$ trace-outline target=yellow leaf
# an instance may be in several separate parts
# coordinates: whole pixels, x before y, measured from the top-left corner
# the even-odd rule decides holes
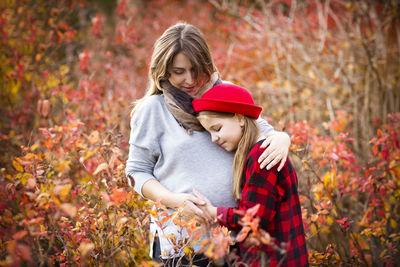
[[[187,245],[186,247],[185,245],[184,251],[185,255],[189,255],[189,256],[193,254],[194,252],[194,250],[192,246],[191,245]]]
[[[315,225],[316,224],[311,224],[310,227],[311,232],[315,235],[319,232],[318,231]]]
[[[30,177],[30,174],[28,173],[18,173],[16,176],[16,178],[20,180],[23,185],[25,185]]]
[[[335,184],[335,173],[333,172],[327,172],[323,178],[324,182],[324,186],[327,187],[330,185],[330,186],[334,186]]]
[[[328,227],[324,226],[322,226],[321,229],[321,233],[326,234],[330,233],[330,229]]]
[[[31,151],[35,151],[38,147],[39,148],[40,145],[39,144],[35,144],[31,146],[30,149]]]
[[[390,219],[390,224],[393,229],[396,229],[397,227],[397,223],[394,219]]]
[[[338,217],[337,213],[335,209],[332,209],[332,214],[335,216],[333,217]]]
[[[68,185],[65,185],[63,189],[59,191],[60,196],[64,199],[69,193],[72,186],[71,184],[66,184]]]
[[[52,198],[54,202],[56,205],[60,205],[61,203],[61,202],[56,196],[52,194]]]
[[[24,170],[22,166],[15,160],[12,161],[14,162],[12,162],[15,169],[19,172],[24,172]]]
[[[68,185],[58,185],[54,187],[52,191],[53,191],[53,193],[60,196],[64,199],[69,193],[72,186],[71,184],[66,184]]]
[[[108,168],[108,164],[106,162],[102,162],[104,163],[99,164],[93,174],[94,175],[96,175],[102,171],[107,169]]]
[[[89,150],[86,154],[84,158],[83,157],[81,162],[83,162],[92,156],[96,153],[97,149],[93,150]]]
[[[215,244],[211,243],[204,254],[208,257],[211,258],[212,258],[213,254],[214,245]]]

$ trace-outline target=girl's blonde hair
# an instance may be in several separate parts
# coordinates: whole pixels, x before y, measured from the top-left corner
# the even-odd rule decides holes
[[[199,29],[192,25],[184,22],[180,22],[170,27],[169,27],[155,43],[153,52],[150,63],[149,72],[149,86],[144,96],[135,103],[136,104],[131,113],[132,116],[142,102],[149,96],[162,93],[160,84],[162,80],[167,80],[169,77],[168,69],[176,55],[181,52],[188,57],[193,67],[195,78],[196,80],[201,75],[205,75],[205,82],[208,82],[212,74],[217,71],[217,69],[214,63],[208,46],[202,34]]]
[[[245,166],[246,159],[248,154],[257,141],[260,133],[260,130],[258,124],[255,119],[241,114],[228,113],[215,111],[201,111],[198,116],[199,117],[203,116],[226,117],[232,117],[236,115],[243,116],[244,121],[244,125],[242,128],[242,136],[239,141],[234,157],[233,166],[234,174],[233,189],[232,193],[235,200],[239,200],[241,197],[241,193],[242,189],[241,187],[243,179],[243,171]]]

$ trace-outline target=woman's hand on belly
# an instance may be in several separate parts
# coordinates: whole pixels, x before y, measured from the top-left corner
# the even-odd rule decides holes
[[[193,218],[195,218],[195,220],[201,224],[208,224],[208,221],[212,219],[211,218],[207,212],[205,211],[204,207],[206,204],[206,202],[197,197],[194,196],[190,194],[184,193],[179,193],[181,194],[176,194],[176,199],[178,204],[177,208],[182,207],[182,212],[184,219],[189,220]]]

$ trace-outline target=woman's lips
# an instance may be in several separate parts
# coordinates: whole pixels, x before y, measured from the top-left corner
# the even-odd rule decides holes
[[[184,91],[188,92],[186,93],[191,93],[195,91],[196,87],[195,89],[195,86],[191,87],[184,87]]]

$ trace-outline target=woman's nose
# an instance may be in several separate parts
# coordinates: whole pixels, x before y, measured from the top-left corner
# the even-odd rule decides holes
[[[192,85],[194,82],[194,76],[192,72],[187,72],[186,76],[185,77],[185,81],[188,85]]]

